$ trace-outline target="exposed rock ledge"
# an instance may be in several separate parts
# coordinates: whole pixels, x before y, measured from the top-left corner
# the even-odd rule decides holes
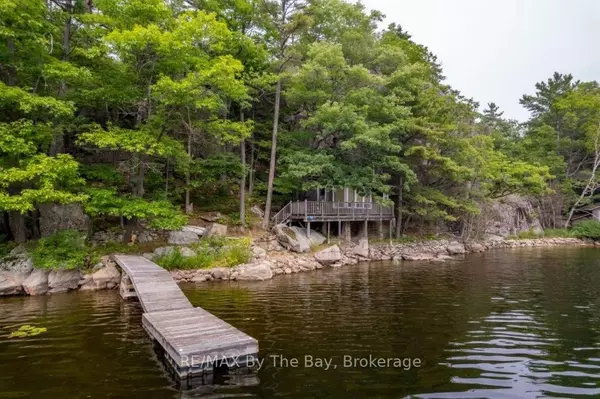
[[[593,246],[599,244],[572,238],[542,238],[527,240],[500,240],[474,241],[464,244],[457,241],[443,240],[401,244],[381,244],[371,245],[365,240],[341,248],[334,245],[314,254],[302,254],[283,251],[279,248],[271,253],[257,245],[253,246],[253,258],[250,263],[231,268],[172,271],[173,278],[178,282],[199,283],[216,280],[251,281],[271,280],[274,276],[356,264],[362,261],[379,261],[383,260],[406,261],[425,261],[442,262],[457,256],[499,248],[569,246]],[[30,260],[24,252],[15,251],[9,258],[0,264],[0,296],[17,295],[43,295],[78,290],[94,290],[117,289],[121,280],[120,272],[110,257],[106,257],[91,271],[85,273],[79,270],[46,271],[33,268]]]

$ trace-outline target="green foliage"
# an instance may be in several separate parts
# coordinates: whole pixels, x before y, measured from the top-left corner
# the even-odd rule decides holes
[[[50,236],[40,239],[32,252],[33,265],[37,268],[50,270],[63,269],[74,269],[83,268],[88,265],[88,250],[85,243],[85,236],[77,231],[69,230],[64,230]]]
[[[562,228],[564,229],[545,229],[543,235],[544,237],[549,238],[566,238],[573,237],[573,231],[568,229]]]
[[[585,220],[577,223],[573,226],[572,231],[572,235],[575,237],[585,239],[600,240],[600,221],[594,220]]]
[[[47,328],[43,327],[36,327],[29,325],[23,325],[17,330],[12,332],[7,338],[22,338],[36,336],[41,334],[47,332]]]
[[[177,250],[156,260],[156,263],[168,270],[172,270],[177,269],[181,270],[202,269],[220,267],[232,267],[249,262],[252,255],[250,248],[250,240],[247,238],[233,239],[229,239],[217,237],[205,237],[197,244],[191,247],[197,254],[191,257],[185,257]]]

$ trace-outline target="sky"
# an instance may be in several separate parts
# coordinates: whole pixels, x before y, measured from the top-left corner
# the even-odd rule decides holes
[[[523,94],[534,94],[536,82],[547,80],[554,72],[571,73],[575,78],[583,81],[600,80],[600,0],[361,0],[368,9],[381,10],[387,17],[381,28],[392,22],[398,23],[409,32],[417,43],[427,46],[441,61],[448,84],[481,104],[481,111],[488,102],[495,102],[505,112],[504,117],[525,121],[530,114],[518,103]]]

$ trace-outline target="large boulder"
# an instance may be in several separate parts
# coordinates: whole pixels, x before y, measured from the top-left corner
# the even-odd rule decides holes
[[[219,212],[211,212],[201,216],[201,219],[208,222],[216,222],[220,219],[222,218],[222,214]]]
[[[330,247],[318,252],[314,256],[315,260],[321,264],[327,266],[333,264],[342,260],[342,253],[340,249],[336,244]]]
[[[0,271],[5,271],[12,272],[20,274],[27,274],[33,270],[33,263],[31,258],[23,246],[17,246],[6,256],[0,261]]]
[[[483,233],[503,237],[511,235],[517,235],[521,232],[528,231],[532,231],[538,234],[544,233],[540,222],[538,212],[532,200],[527,198],[516,195],[510,195],[503,198],[484,205],[481,214],[483,229]]]
[[[71,290],[77,289],[82,278],[82,273],[78,270],[62,270],[60,269],[51,271],[48,276],[48,287],[50,293],[56,293],[65,292]]]
[[[219,268],[215,268],[210,271],[211,273],[212,278],[216,280],[227,280],[229,279],[231,270],[229,268],[221,267]]]
[[[22,285],[25,292],[29,295],[34,296],[41,295],[45,295],[48,291],[48,276],[49,272],[45,270],[37,269],[31,272],[28,277],[24,280]]]
[[[311,247],[311,243],[307,236],[301,231],[298,232],[298,229],[288,227],[285,225],[275,225],[273,230],[277,237],[278,241],[283,247],[287,249],[295,252],[302,253],[309,252]]]
[[[225,237],[227,234],[227,227],[228,226],[217,223],[212,223],[208,228],[206,231],[205,235],[208,236],[214,236]]]
[[[76,203],[66,205],[50,204],[39,205],[39,209],[40,215],[39,219],[40,233],[42,237],[48,236],[57,233],[58,231],[70,229],[84,232],[88,232],[89,218],[85,214],[81,205]]]
[[[253,281],[262,281],[272,279],[273,275],[271,262],[267,261],[261,261],[263,262],[252,264],[239,266],[236,270],[236,280]]]
[[[311,229],[310,231],[310,235],[311,236],[307,237],[310,241],[311,246],[317,246],[321,245],[326,242],[326,237],[320,233],[316,231]],[[297,235],[300,234],[305,236],[306,238],[306,229],[301,228],[296,226],[293,226],[289,228],[292,229]]]
[[[198,255],[197,254],[197,253],[191,249],[187,247],[182,247],[178,248],[179,253],[185,258],[190,258]]]
[[[255,205],[250,208],[250,213],[254,214],[255,216],[260,218],[264,218],[264,211],[257,205]]]
[[[351,251],[352,254],[365,258],[369,258],[369,244],[368,239],[364,238],[361,238],[356,246],[353,247]]]
[[[119,284],[121,279],[121,275],[119,271],[116,266],[110,264],[97,271],[92,274],[92,280],[97,290],[106,289],[111,289],[116,288]]]
[[[466,252],[465,245],[456,241],[454,241],[448,244],[447,250],[450,255],[456,255],[465,254]]]
[[[185,232],[189,232],[197,234],[198,236],[202,236],[205,234],[206,230],[206,228],[198,226],[189,225],[182,227],[181,231]]]
[[[199,242],[200,238],[199,238],[198,234],[190,231],[170,231],[168,237],[168,244],[173,245],[188,245],[193,244]]]
[[[6,296],[22,294],[23,290],[22,284],[24,280],[27,276],[27,274],[3,271],[0,271],[0,296]]]
[[[155,257],[160,257],[170,255],[175,252],[176,248],[172,246],[167,246],[163,247],[159,247],[154,250],[154,253]]]

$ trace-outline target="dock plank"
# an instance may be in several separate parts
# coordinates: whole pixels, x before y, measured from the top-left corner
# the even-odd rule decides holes
[[[258,341],[203,309],[192,305],[172,278],[169,272],[145,258],[137,256],[115,255],[115,261],[129,277],[144,311],[142,322],[145,329],[163,348],[169,359],[168,363],[177,373],[182,378],[194,373],[209,369],[218,361],[226,361],[231,364],[240,363],[258,354]]]

